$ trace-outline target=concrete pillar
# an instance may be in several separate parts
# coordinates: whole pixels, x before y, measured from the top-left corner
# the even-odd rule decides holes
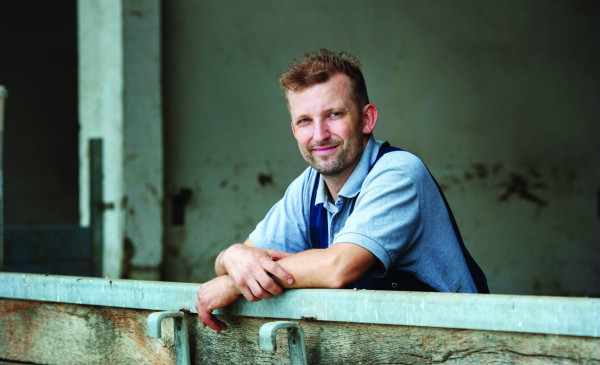
[[[162,258],[163,221],[162,216],[163,190],[163,162],[162,110],[160,72],[161,68],[160,43],[160,0],[117,0],[93,1],[79,0],[78,5],[79,88],[80,142],[80,223],[88,226],[90,221],[89,200],[89,138],[103,138],[103,185],[105,207],[103,228],[103,276],[158,280]]]

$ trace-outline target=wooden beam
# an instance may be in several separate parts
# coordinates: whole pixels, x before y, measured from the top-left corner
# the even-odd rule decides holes
[[[155,364],[175,363],[172,319],[165,319],[162,327],[163,337],[159,339],[150,338],[145,335],[145,321],[151,311],[106,307],[2,299],[0,303],[0,360],[54,364],[77,363],[86,364],[112,364],[117,363],[130,364],[134,363]]]
[[[488,331],[357,323],[348,323],[299,320],[304,330],[309,364],[371,364],[392,363],[417,364],[450,362],[460,364],[503,363],[600,363],[600,339],[583,337]],[[3,299],[0,302],[0,360],[53,364],[72,363],[133,363],[162,364],[175,362],[172,324],[171,320],[163,320],[161,339],[148,338],[145,334],[145,323],[150,311],[96,306]],[[229,330],[219,333],[203,327],[194,314],[187,314],[192,363],[201,364],[290,364],[285,331],[278,333],[276,353],[259,351],[259,328],[271,319],[224,315],[219,317],[229,325]]]

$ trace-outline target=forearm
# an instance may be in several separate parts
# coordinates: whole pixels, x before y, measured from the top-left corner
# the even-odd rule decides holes
[[[359,280],[371,267],[377,261],[374,255],[360,246],[350,243],[338,243],[326,249],[319,249],[303,251],[282,259],[277,262],[296,279],[291,285],[275,278],[278,284],[285,288],[342,288]]]

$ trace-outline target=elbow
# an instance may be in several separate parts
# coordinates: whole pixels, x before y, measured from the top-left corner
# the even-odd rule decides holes
[[[347,282],[344,277],[337,277],[333,278],[330,278],[329,283],[329,288],[332,289],[342,289],[346,287],[348,283]]]
[[[346,288],[350,285],[353,284],[359,280],[363,273],[359,271],[355,270],[350,270],[347,268],[340,268],[333,271],[330,276],[328,282],[329,283],[328,287],[332,289],[342,289]]]
[[[357,249],[359,251],[353,250],[352,254],[332,255],[324,267],[330,268],[327,271],[327,287],[333,289],[340,289],[345,288],[357,282],[371,267],[375,263],[376,259],[374,255],[364,249],[353,244],[335,244],[327,250],[340,249],[345,249],[345,254],[348,248]]]

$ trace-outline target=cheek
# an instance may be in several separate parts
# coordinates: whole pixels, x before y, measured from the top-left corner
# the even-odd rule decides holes
[[[347,124],[340,125],[332,132],[341,138],[347,140],[353,136],[357,131],[357,128],[353,125],[349,123]],[[359,134],[361,130],[358,130]]]
[[[305,145],[309,143],[311,134],[306,130],[309,128],[299,128],[295,130],[294,136],[297,141],[299,145]]]

